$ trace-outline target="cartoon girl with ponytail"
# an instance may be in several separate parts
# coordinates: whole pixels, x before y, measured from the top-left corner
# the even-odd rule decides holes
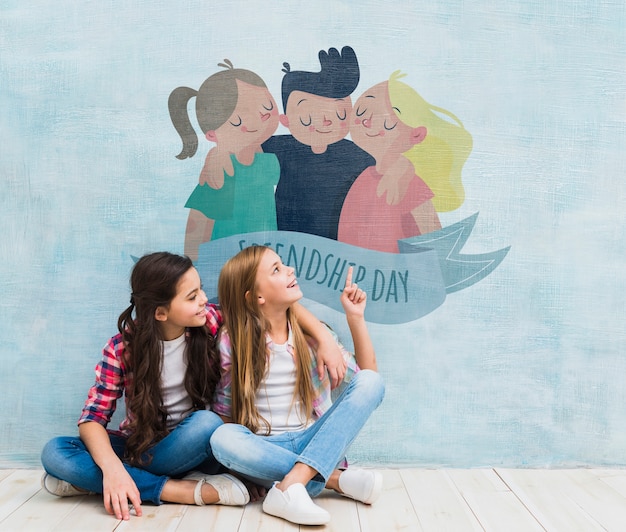
[[[188,87],[177,87],[170,95],[168,103],[171,120],[183,142],[183,148],[177,159],[191,158],[197,151],[198,139],[187,112],[189,99],[196,97],[196,119],[206,138],[215,144],[207,156],[198,184],[184,206],[190,209],[185,238],[185,254],[196,261],[200,244],[235,234],[277,229],[274,190],[280,175],[279,162],[274,154],[264,153],[260,145],[271,137],[278,127],[279,115],[276,103],[262,79],[256,74],[248,70],[235,68],[228,59],[218,65],[224,69],[210,76],[197,91]],[[213,176],[212,187],[207,181]],[[214,176],[218,177],[216,185]]]

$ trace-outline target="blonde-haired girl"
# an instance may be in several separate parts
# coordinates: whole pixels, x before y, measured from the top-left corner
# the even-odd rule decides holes
[[[461,169],[471,150],[472,139],[459,120],[449,112],[429,104],[413,89],[399,80],[404,76],[396,70],[387,81],[375,85],[363,93],[355,103],[350,123],[350,134],[355,143],[375,158],[377,164],[364,170],[352,186],[343,205],[338,234],[338,240],[365,248],[398,253],[397,240],[438,230],[442,227],[437,213],[457,209],[465,199],[461,178]]]
[[[433,204],[437,212],[448,212],[456,209],[463,204],[465,197],[464,188],[462,184],[462,168],[472,149],[472,137],[455,115],[444,109],[430,104],[411,87],[399,80],[407,75],[396,70],[390,77],[388,84],[391,105],[396,109],[402,109],[401,120],[411,127],[426,127],[427,136],[403,155],[414,165],[416,174],[420,176],[433,192]]]
[[[214,455],[225,467],[262,486],[271,487],[262,506],[265,512],[298,524],[317,525],[329,522],[330,514],[310,500],[326,487],[367,504],[374,502],[382,490],[382,476],[372,470],[338,469],[347,449],[384,395],[384,385],[378,373],[375,354],[364,318],[366,295],[352,280],[352,268],[348,273],[341,299],[354,342],[355,356],[342,349],[348,362],[351,379],[338,399],[331,403],[329,378],[319,379],[315,357],[315,343],[305,336],[291,308],[303,296],[292,268],[285,266],[273,250],[263,246],[253,246],[243,250],[225,264],[219,277],[218,290],[226,324],[218,337],[222,371],[213,407],[226,423],[216,430],[211,439]]]

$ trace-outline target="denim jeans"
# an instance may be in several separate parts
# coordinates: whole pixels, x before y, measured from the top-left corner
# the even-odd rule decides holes
[[[142,501],[149,501],[160,505],[160,495],[165,484],[170,477],[181,477],[194,468],[209,474],[215,473],[220,469],[220,465],[213,456],[210,445],[210,439],[215,430],[223,423],[220,417],[212,411],[200,410],[190,414],[165,437],[150,449],[151,462],[141,468],[123,464],[139,490]],[[79,488],[98,493],[103,493],[103,478],[102,471],[93,460],[85,445],[79,437],[57,437],[47,443],[42,452],[41,461],[46,472],[57,478],[64,480]],[[111,444],[116,454],[123,459],[127,439],[121,436],[109,433]]]
[[[362,370],[356,373],[346,388],[324,415],[305,430],[267,436],[257,435],[242,425],[231,423],[220,426],[211,437],[211,445],[215,458],[224,466],[263,486],[269,487],[276,481],[281,481],[297,462],[304,463],[319,472],[305,487],[311,496],[316,496],[323,490],[330,475],[344,457],[348,448],[372,413],[382,401],[384,394],[384,384],[379,374],[370,370]]]

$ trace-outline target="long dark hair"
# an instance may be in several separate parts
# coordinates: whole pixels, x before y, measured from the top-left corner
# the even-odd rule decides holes
[[[131,433],[126,446],[127,459],[133,464],[142,465],[150,460],[148,449],[168,433],[166,422],[167,416],[163,403],[161,384],[161,375],[163,363],[163,337],[155,315],[158,306],[168,307],[177,292],[177,285],[182,276],[193,267],[192,261],[187,257],[165,252],[158,252],[143,256],[136,263],[131,274],[130,282],[132,293],[129,307],[118,317],[118,328],[124,341],[126,350],[125,361],[130,377],[130,382],[126,391],[126,407],[131,414],[129,428]],[[214,337],[206,327],[187,328],[186,347],[187,370],[183,381],[192,403],[192,410],[205,409],[212,399],[219,376],[219,358],[216,350]]]

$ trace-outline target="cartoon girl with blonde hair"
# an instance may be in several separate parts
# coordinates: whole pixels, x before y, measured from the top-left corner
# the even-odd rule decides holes
[[[405,76],[396,70],[388,80],[373,86],[360,96],[354,106],[350,124],[350,135],[356,144],[374,157],[376,164],[364,170],[351,187],[343,206],[339,223],[338,240],[369,249],[398,253],[397,240],[438,230],[441,226],[437,212],[452,211],[464,202],[464,192],[461,180],[461,169],[472,148],[472,139],[459,120],[446,110],[430,105],[413,89],[398,79]]]
[[[406,75],[396,71],[389,80],[389,96],[393,106],[404,110],[401,120],[412,127],[423,126],[427,129],[426,138],[403,155],[413,164],[417,175],[423,179],[433,192],[433,204],[437,212],[447,212],[455,210],[464,203],[465,194],[461,179],[462,168],[472,149],[472,138],[459,119],[449,111],[429,104],[413,88],[398,80]],[[444,119],[441,114],[450,119]]]
[[[185,241],[185,254],[194,260],[198,258],[198,248],[201,243],[235,234],[277,229],[274,190],[280,175],[278,159],[274,154],[264,153],[260,145],[276,132],[279,121],[279,112],[275,101],[261,78],[249,70],[234,68],[229,59],[218,65],[225,69],[207,78],[197,91],[188,87],[177,87],[170,95],[168,103],[171,120],[183,142],[183,149],[177,157],[183,159],[193,156],[197,151],[198,139],[187,112],[187,106],[190,99],[195,96],[197,121],[207,140],[216,143],[207,156],[198,184],[185,205],[190,208]],[[211,187],[207,181],[213,176],[218,176],[217,180],[211,180]],[[212,168],[214,161],[219,167]]]

